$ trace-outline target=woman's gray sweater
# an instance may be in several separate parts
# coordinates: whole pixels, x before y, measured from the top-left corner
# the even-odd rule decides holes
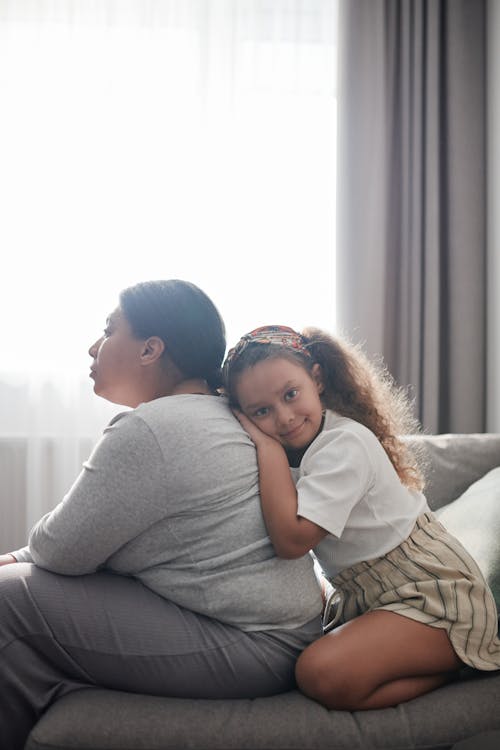
[[[198,395],[181,395],[159,398],[113,418],[71,489],[58,506],[39,521],[30,534],[28,547],[13,553],[19,561],[33,561],[39,566],[60,574],[84,575],[102,568],[139,579],[150,589],[184,607],[247,630],[292,629],[320,615],[321,598],[310,555],[293,561],[278,559],[267,534],[260,507],[255,446],[231,413],[224,398]]]

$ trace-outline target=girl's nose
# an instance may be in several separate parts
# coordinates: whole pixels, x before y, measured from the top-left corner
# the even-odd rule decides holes
[[[278,420],[280,424],[285,426],[291,423],[294,419],[293,410],[287,405],[282,405],[277,409],[277,414]]]

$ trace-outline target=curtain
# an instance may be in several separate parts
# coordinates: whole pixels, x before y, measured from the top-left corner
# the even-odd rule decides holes
[[[500,338],[498,334],[500,330],[500,217],[498,209],[498,197],[500,193],[500,93],[499,85],[500,77],[500,4],[495,0],[487,0],[487,87],[488,109],[487,133],[488,171],[487,244],[488,250],[487,276],[488,280],[487,337],[487,431],[500,433]]]
[[[337,322],[341,330],[363,344],[370,355],[381,355],[397,382],[413,395],[418,417],[427,432],[472,432],[486,429],[486,4],[481,0],[341,0],[339,10],[338,156],[337,255]]]
[[[299,327],[313,324],[332,329],[335,325],[334,264],[337,0],[76,0],[0,0],[0,245],[3,254],[0,281],[0,323],[3,343],[0,358],[0,552],[22,545],[32,524],[63,497],[105,425],[121,409],[93,396],[87,349],[99,336],[122,288],[149,278],[186,278],[198,284],[215,300],[227,324],[228,345],[259,324],[282,323]]]

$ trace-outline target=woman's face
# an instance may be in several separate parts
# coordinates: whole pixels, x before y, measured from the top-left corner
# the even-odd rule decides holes
[[[141,355],[144,351],[145,341],[134,337],[130,326],[121,310],[118,308],[111,313],[106,322],[104,333],[89,349],[89,354],[93,359],[90,376],[94,381],[94,393],[112,402],[135,408],[142,401],[141,394],[141,376],[143,372],[141,365]]]

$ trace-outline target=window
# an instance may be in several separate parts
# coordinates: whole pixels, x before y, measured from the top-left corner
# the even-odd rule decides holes
[[[151,277],[178,277],[192,279],[213,296],[227,322],[229,342],[257,324],[273,321],[334,327],[335,85],[335,2],[328,0],[250,2],[246,0],[154,2],[29,2],[3,3],[0,21],[0,199],[2,207],[0,238],[3,255],[1,314],[11,346],[1,369],[86,370],[86,350],[122,286]]]
[[[0,184],[2,269],[0,299],[3,342],[0,370],[0,436],[64,437],[67,451],[68,435],[96,437],[116,407],[92,396],[87,348],[97,338],[121,288],[149,278],[188,278],[211,295],[226,320],[229,346],[250,329],[263,324],[316,325],[335,329],[335,263],[336,0],[100,0],[97,4],[82,0],[13,0],[0,5]],[[71,472],[75,477],[81,456],[79,451]]]

